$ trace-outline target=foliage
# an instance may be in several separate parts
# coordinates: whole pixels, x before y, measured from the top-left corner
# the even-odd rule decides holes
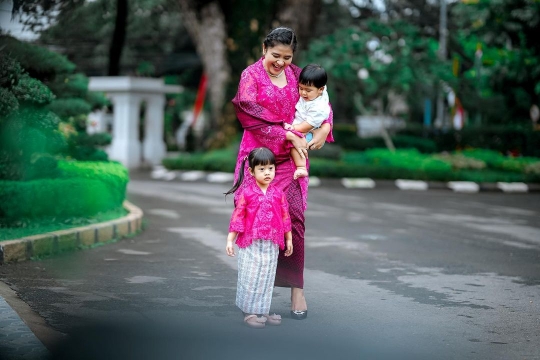
[[[19,179],[31,179],[37,172],[24,170],[28,166],[33,167],[30,160],[42,152],[51,151],[42,144],[49,143],[53,145],[55,151],[49,154],[57,155],[61,151],[67,151],[67,155],[77,159],[107,160],[106,154],[95,146],[77,144],[77,140],[84,136],[70,136],[68,147],[65,138],[58,144],[63,135],[59,130],[59,120],[63,122],[63,129],[72,127],[77,133],[86,133],[86,116],[91,110],[93,105],[85,100],[88,98],[96,104],[104,103],[99,95],[93,97],[88,95],[88,79],[82,74],[74,73],[75,65],[61,55],[41,47],[22,42],[8,36],[0,36],[0,41],[11,62],[6,62],[0,68],[6,71],[20,71],[12,75],[11,85],[8,91],[16,98],[17,104],[8,96],[0,102],[0,109],[5,114],[0,123],[4,121],[7,142],[10,152],[4,151],[3,162],[0,171],[2,178]],[[1,80],[9,77],[0,75]],[[18,147],[25,150],[19,152]],[[27,140],[34,139],[34,143]]]
[[[15,59],[3,55],[0,59],[0,68],[3,72],[1,76],[3,80],[1,108],[0,121],[0,179],[25,180],[40,178],[46,176],[54,176],[56,169],[56,155],[64,148],[65,140],[57,130],[59,121],[57,116],[44,108],[53,99],[53,95],[47,87],[38,80],[30,77]],[[2,44],[12,43],[11,38],[1,36]],[[9,52],[10,48],[5,46],[4,51]],[[7,75],[6,71],[13,71],[11,75]]]
[[[84,162],[58,161],[54,180],[49,178],[26,181],[18,181],[0,180],[0,225],[10,224],[47,217],[52,217],[60,221],[72,217],[91,216],[100,212],[116,209],[122,206],[125,196],[127,184],[129,180],[127,170],[121,164],[114,162]]]
[[[467,126],[461,130],[448,130],[432,129],[426,130],[419,126],[415,127],[410,125],[398,134],[417,136],[415,137],[425,137],[433,141],[437,146],[437,151],[445,151],[452,152],[459,149],[476,148],[482,148],[492,150],[506,154],[510,153],[527,156],[540,157],[540,148],[536,145],[540,143],[540,132],[534,131],[527,127],[513,125],[485,126]]]
[[[419,95],[417,89],[430,89],[437,78],[451,80],[451,72],[436,57],[437,44],[431,39],[420,36],[420,29],[412,24],[400,20],[384,23],[379,20],[370,19],[358,26],[336,29],[332,34],[315,40],[311,43],[305,62],[316,62],[323,66],[329,74],[329,90],[331,94],[331,101],[336,102],[336,114],[352,118],[358,113],[369,113],[388,114],[391,94],[413,97]],[[347,94],[341,103],[340,94]],[[340,112],[342,108],[346,109],[346,114]]]
[[[75,64],[71,63],[67,58],[59,54],[29,43],[23,42],[9,36],[4,35],[0,35],[0,43],[5,46],[4,50],[8,56],[18,61],[21,67],[28,72],[31,77],[46,81],[54,78],[55,74],[64,73],[72,73],[75,69]]]
[[[79,98],[61,98],[53,101],[47,108],[59,116],[61,119],[69,121],[73,117],[80,115],[85,115],[89,113],[92,109],[90,104],[83,99]]]
[[[378,179],[407,179],[431,181],[446,181],[505,182],[540,182],[540,169],[539,162],[529,162],[521,173],[512,171],[511,167],[487,167],[485,162],[469,157],[465,157],[462,153],[438,155],[429,155],[423,154],[416,150],[399,150],[392,152],[386,149],[374,149],[360,152],[351,151],[341,152],[341,159],[337,161],[321,156],[314,155],[320,151],[311,152],[310,157],[310,175],[328,178],[367,177]],[[164,166],[169,169],[182,170],[205,170],[212,171],[233,172],[236,164],[236,154],[230,149],[225,150],[217,150],[206,153],[183,154],[175,158],[168,158],[163,160]],[[520,164],[519,159],[507,159],[515,164]]]
[[[167,158],[163,160],[164,166],[170,169],[180,169],[203,170],[210,171],[233,172],[236,165],[237,152],[231,148],[228,149],[211,151],[204,153],[195,153],[193,154],[185,153],[175,158]]]
[[[519,172],[523,173],[532,172],[534,171],[529,170],[539,166],[540,162],[539,158],[528,157],[510,158],[492,150],[478,149],[472,149],[470,150],[465,150],[460,153],[464,156],[469,157],[474,159],[478,159],[486,163],[490,168],[503,170],[506,171]]]
[[[408,148],[412,148],[417,150],[423,153],[435,153],[437,150],[437,146],[435,142],[431,139],[426,138],[417,136],[403,135],[397,134],[391,138],[396,148],[401,148],[403,149]]]
[[[455,154],[445,153],[441,153],[443,154],[438,154],[434,156],[436,158],[451,164],[453,169],[469,169],[480,170],[486,168],[486,164],[484,161],[477,159],[465,156],[459,153]]]
[[[191,81],[198,81],[199,75],[192,76],[194,70],[200,71],[200,62],[197,57],[192,43],[181,22],[178,5],[172,0],[134,0],[129,2],[127,20],[126,39],[121,60],[122,74],[139,75],[163,76],[165,74],[177,74],[190,73]],[[57,47],[83,72],[93,76],[106,75],[111,41],[115,27],[116,1],[97,0],[92,2],[82,1],[67,11],[58,12],[53,25],[41,32],[40,42]],[[77,46],[67,46],[67,44],[77,44]]]
[[[452,15],[459,30],[453,34],[462,47],[461,51],[457,49],[455,56],[464,62],[460,90],[466,108],[481,113],[491,123],[513,122],[518,123],[528,122],[528,113],[531,105],[540,103],[540,47],[536,36],[540,31],[540,2],[532,0],[500,0],[496,1],[481,0],[472,2],[459,2],[452,9]]]
[[[16,85],[11,88],[12,92],[19,102],[24,102],[29,103],[33,105],[45,105],[50,103],[54,99],[54,95],[47,86],[46,86],[40,81],[31,77],[26,74],[20,76],[19,80]]]
[[[102,181],[95,179],[42,179],[29,181],[1,181],[0,194],[0,222],[8,224],[19,219],[30,218],[37,218],[48,216],[59,218],[65,218],[75,216],[90,216],[101,211],[117,208],[120,204],[114,200],[119,197]]]

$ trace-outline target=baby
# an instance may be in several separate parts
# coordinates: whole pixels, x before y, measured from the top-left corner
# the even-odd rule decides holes
[[[329,97],[326,89],[327,75],[325,70],[320,66],[316,64],[309,64],[303,68],[299,76],[299,90],[300,98],[296,105],[296,109],[295,118],[292,124],[284,124],[284,128],[288,130],[294,130],[304,134],[308,143],[313,137],[311,131],[320,127],[323,122],[329,117],[330,112]],[[297,169],[294,173],[294,180],[303,177],[308,176],[306,161],[294,148],[290,152]]]

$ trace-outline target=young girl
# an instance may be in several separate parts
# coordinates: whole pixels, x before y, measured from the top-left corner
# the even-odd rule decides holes
[[[314,64],[309,64],[303,68],[299,76],[298,84],[300,97],[296,105],[295,119],[292,124],[284,124],[284,128],[288,130],[295,130],[305,135],[307,142],[311,141],[313,135],[311,131],[320,127],[323,122],[329,117],[330,113],[329,97],[326,89],[327,77],[327,73],[320,65]],[[297,168],[293,176],[295,180],[296,178],[308,176],[306,161],[295,149],[291,149],[291,155]]]
[[[285,256],[290,256],[293,252],[291,225],[287,200],[284,193],[279,189],[271,184],[275,176],[275,156],[268,148],[260,147],[252,150],[243,160],[237,181],[234,185],[225,195],[234,193],[240,186],[243,180],[246,160],[249,166],[249,173],[256,179],[252,186],[244,188],[238,196],[231,219],[227,239],[226,251],[228,256],[235,256],[234,239],[238,247],[238,276],[236,300],[236,305],[243,311],[245,324],[254,328],[264,328],[266,322],[270,325],[281,325],[281,315],[269,315],[276,271],[279,249],[285,249]]]

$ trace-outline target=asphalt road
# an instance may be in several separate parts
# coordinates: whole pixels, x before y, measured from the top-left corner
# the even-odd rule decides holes
[[[148,226],[142,235],[97,248],[43,260],[0,267],[0,278],[53,329],[70,336],[56,346],[49,343],[54,359],[203,359],[207,358],[234,359],[262,358],[303,359],[540,359],[540,194],[512,194],[492,193],[456,194],[446,190],[408,191],[393,189],[356,190],[329,186],[310,189],[306,223],[307,227],[305,289],[309,310],[308,319],[300,322],[289,318],[289,291],[276,288],[272,309],[284,317],[282,326],[255,330],[243,326],[240,311],[234,307],[236,260],[225,256],[225,241],[233,198],[225,201],[222,194],[229,185],[153,181],[141,178],[130,183],[128,199],[145,211]]]

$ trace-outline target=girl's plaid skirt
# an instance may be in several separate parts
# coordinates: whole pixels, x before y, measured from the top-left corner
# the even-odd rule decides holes
[[[256,240],[249,246],[245,248],[240,248],[238,252],[238,276],[236,300],[236,304],[245,314],[268,314],[270,309],[276,271],[279,248],[277,244],[267,240]]]

